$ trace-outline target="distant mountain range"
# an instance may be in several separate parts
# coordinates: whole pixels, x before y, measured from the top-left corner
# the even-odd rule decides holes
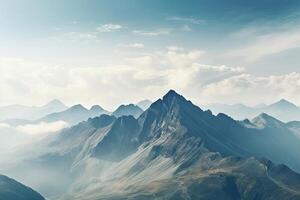
[[[266,113],[280,120],[285,122],[294,121],[300,121],[300,108],[298,107],[294,104],[284,99],[282,99],[279,101],[269,105],[265,105],[263,104],[256,107],[252,107],[241,104],[228,105],[224,104],[212,104],[204,107],[208,109],[212,110],[212,112],[217,114],[220,113],[225,113],[236,119],[242,120],[248,118],[248,119],[252,119],[253,118],[261,113]]]
[[[39,115],[46,114],[45,116],[39,118],[34,120],[29,120],[31,119],[22,115],[25,115],[22,109],[13,109],[17,107],[23,108],[23,106],[13,106],[3,107],[2,111],[7,113],[1,117],[4,120],[0,120],[0,124],[6,124],[13,127],[38,124],[42,122],[49,123],[61,121],[66,122],[70,126],[78,124],[78,123],[103,114],[110,114],[116,116],[116,117],[133,115],[137,119],[143,111],[139,106],[133,104],[123,105],[120,106],[112,113],[104,109],[98,105],[93,105],[89,110],[80,104],[73,106],[69,108],[65,107],[64,108],[58,105],[63,105],[59,100],[55,100],[50,102],[50,103],[43,107],[26,107],[27,111],[32,113],[36,110],[42,111],[44,112],[39,112]],[[146,100],[141,102],[140,102],[143,107],[147,107],[150,101]],[[63,109],[62,111],[56,112],[56,110],[60,110]],[[12,118],[17,116],[21,118]],[[13,108],[12,111],[8,108]],[[50,112],[51,109],[54,112]],[[0,131],[2,128],[0,125]],[[0,110],[1,113],[1,107]]]
[[[30,174],[36,171],[49,173],[52,177],[35,185],[38,181],[25,177],[26,181],[50,198],[54,194],[59,196],[52,199],[92,200],[139,199],[158,199],[162,200],[185,199],[281,199],[285,200],[300,199],[300,175],[290,169],[300,172],[300,161],[299,157],[300,147],[299,126],[297,122],[285,123],[265,113],[261,114],[252,120],[237,121],[224,114],[213,115],[211,111],[204,111],[171,89],[163,98],[156,101],[137,118],[130,115],[126,116],[103,115],[89,119],[35,144],[32,153],[26,151],[26,162],[22,162],[23,173]],[[10,167],[8,172],[21,171],[18,167],[14,169]],[[59,183],[59,187],[49,187]]]
[[[97,105],[92,106],[91,109],[87,109],[81,105],[79,104],[71,107],[66,110],[60,112],[54,113],[52,113],[38,120],[40,123],[40,121],[47,122],[64,121],[70,124],[70,125],[74,125],[89,118],[99,116],[103,114],[108,114],[109,112],[105,110],[101,107]]]
[[[36,192],[32,189],[8,177],[1,175],[0,176],[0,200],[45,200],[40,194]]]
[[[64,110],[68,108],[61,101],[57,100],[53,100],[51,101],[45,105],[40,107],[34,106],[13,105],[8,106],[0,107],[0,121],[11,119],[34,120],[36,120],[49,114],[55,112],[59,112]]]

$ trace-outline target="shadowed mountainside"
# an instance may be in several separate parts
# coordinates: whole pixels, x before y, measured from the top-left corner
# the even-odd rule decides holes
[[[0,175],[0,200],[45,200],[41,195],[30,188],[12,179],[2,175]]]

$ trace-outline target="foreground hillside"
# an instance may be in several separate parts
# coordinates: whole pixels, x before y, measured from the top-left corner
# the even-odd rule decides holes
[[[45,200],[42,196],[30,188],[14,180],[2,175],[0,175],[0,200]]]

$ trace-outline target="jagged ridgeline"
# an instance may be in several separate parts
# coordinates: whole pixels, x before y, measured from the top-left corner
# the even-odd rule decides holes
[[[64,130],[39,144],[41,151],[22,163],[22,167],[29,173],[33,173],[32,169],[52,175],[48,181],[41,181],[39,185],[27,179],[27,182],[32,184],[43,194],[50,199],[88,200],[145,199],[175,200],[180,199],[222,199],[226,200],[239,199],[300,199],[300,169],[300,141],[295,132],[296,123],[286,124],[266,114],[262,114],[252,120],[237,121],[224,114],[213,115],[211,111],[204,111],[171,89],[163,98],[156,101],[145,111],[136,118],[132,116],[104,115],[87,120]],[[59,187],[48,187],[54,185],[59,181]]]

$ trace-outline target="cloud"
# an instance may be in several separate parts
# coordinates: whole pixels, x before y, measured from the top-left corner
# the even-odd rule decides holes
[[[122,25],[109,23],[110,24],[106,24],[102,25],[96,29],[97,31],[101,33],[114,32],[121,30],[123,27]]]
[[[196,63],[196,64],[193,65],[199,67],[199,69],[204,70],[220,72],[236,72],[238,73],[243,72],[246,70],[242,67],[229,67],[225,65],[216,66],[212,65],[205,65]]]
[[[31,135],[37,135],[41,134],[50,133],[56,132],[63,129],[64,128],[68,127],[68,125],[66,122],[62,121],[58,121],[49,123],[43,122],[41,122],[37,124],[32,124],[20,125],[16,127],[16,130]]]
[[[184,22],[198,25],[201,24],[203,24],[207,21],[203,19],[200,19],[192,17],[184,17],[174,16],[172,17],[167,18],[167,20],[172,21]]]
[[[138,48],[139,49],[144,48],[144,44],[142,43],[130,43],[132,44],[128,44],[127,46],[133,48]]]
[[[292,49],[300,47],[300,29],[296,27],[282,28],[282,30],[277,30],[275,31],[270,28],[262,28],[259,27],[255,28],[251,28],[243,29],[233,35],[236,39],[243,40],[255,37],[249,43],[241,47],[231,50],[224,54],[225,57],[242,60],[247,63],[251,63],[259,60],[267,56],[276,54]]]
[[[0,59],[0,91],[5,91],[5,96],[0,99],[0,105],[7,104],[11,102],[16,103],[29,104],[41,104],[55,98],[60,99],[68,104],[83,103],[87,105],[98,104],[108,109],[113,110],[118,104],[134,102],[138,99],[147,98],[154,100],[162,95],[171,88],[176,89],[180,92],[184,92],[188,91],[195,96],[201,89],[203,85],[226,78],[243,72],[240,67],[205,65],[205,60],[206,52],[202,50],[196,49],[187,50],[181,47],[175,46],[170,46],[159,51],[147,52],[137,52],[124,56],[117,56],[110,65],[88,66],[74,66],[70,67],[45,65],[22,59],[12,58]]]
[[[149,52],[137,52],[129,56],[117,59],[114,64],[105,66],[89,67],[81,67],[77,66],[71,67],[47,66],[21,59],[12,58],[0,59],[0,91],[5,91],[5,96],[0,99],[1,103],[14,102],[29,102],[33,99],[45,102],[54,97],[61,99],[65,102],[72,104],[80,102],[89,105],[97,103],[111,110],[121,103],[128,103],[136,101],[136,99],[147,98],[154,100],[160,97],[168,90],[172,88],[183,94],[196,103],[244,103],[248,104],[269,103],[281,98],[285,98],[295,102],[300,102],[300,73],[291,73],[280,75],[261,76],[250,74],[241,66],[213,65],[205,64],[205,60],[206,52],[199,49],[186,49],[176,46],[171,46],[159,51]],[[19,127],[24,131],[37,133],[57,125],[40,124],[38,127],[32,126]],[[58,124],[61,128],[63,124]]]
[[[138,35],[149,36],[157,36],[164,35],[168,35],[170,34],[170,30],[168,29],[159,29],[155,30],[151,30],[153,31],[145,30],[133,30],[133,33]]]
[[[167,50],[170,51],[183,51],[184,49],[184,48],[176,46],[171,46],[167,47]]]
[[[186,25],[183,25],[181,29],[182,31],[186,31],[187,32],[192,31],[192,28],[188,25],[184,24]]]
[[[82,44],[86,44],[97,43],[101,41],[101,40],[99,37],[99,36],[96,31],[89,31],[83,32],[85,31],[79,32],[74,31],[72,32],[66,32],[53,36],[47,37],[45,40],[48,42],[56,43],[60,44],[67,43],[76,44],[74,43]]]
[[[206,103],[211,103],[216,102],[222,100],[222,103],[226,103],[230,104],[237,103],[243,103],[253,105],[260,103],[269,103],[273,102],[278,99],[285,98],[295,102],[300,102],[300,73],[292,72],[294,73],[290,73],[282,75],[258,76],[250,74],[245,73],[233,76],[220,81],[209,84],[203,87],[200,94],[200,98],[205,99]]]
[[[231,67],[223,65],[218,66],[201,64],[203,56],[205,55],[205,51],[197,50],[193,50],[187,51],[180,47],[174,46],[169,46],[167,50],[128,59],[127,60],[129,66],[139,66],[132,71],[134,79],[146,82],[151,81],[145,87],[152,91],[152,93],[156,91],[165,91],[171,88],[183,91],[190,90],[196,91],[196,90],[201,88],[203,84],[221,79],[225,77],[242,73],[245,70],[241,67]]]
[[[0,128],[10,128],[10,125],[5,123],[0,123]]]

